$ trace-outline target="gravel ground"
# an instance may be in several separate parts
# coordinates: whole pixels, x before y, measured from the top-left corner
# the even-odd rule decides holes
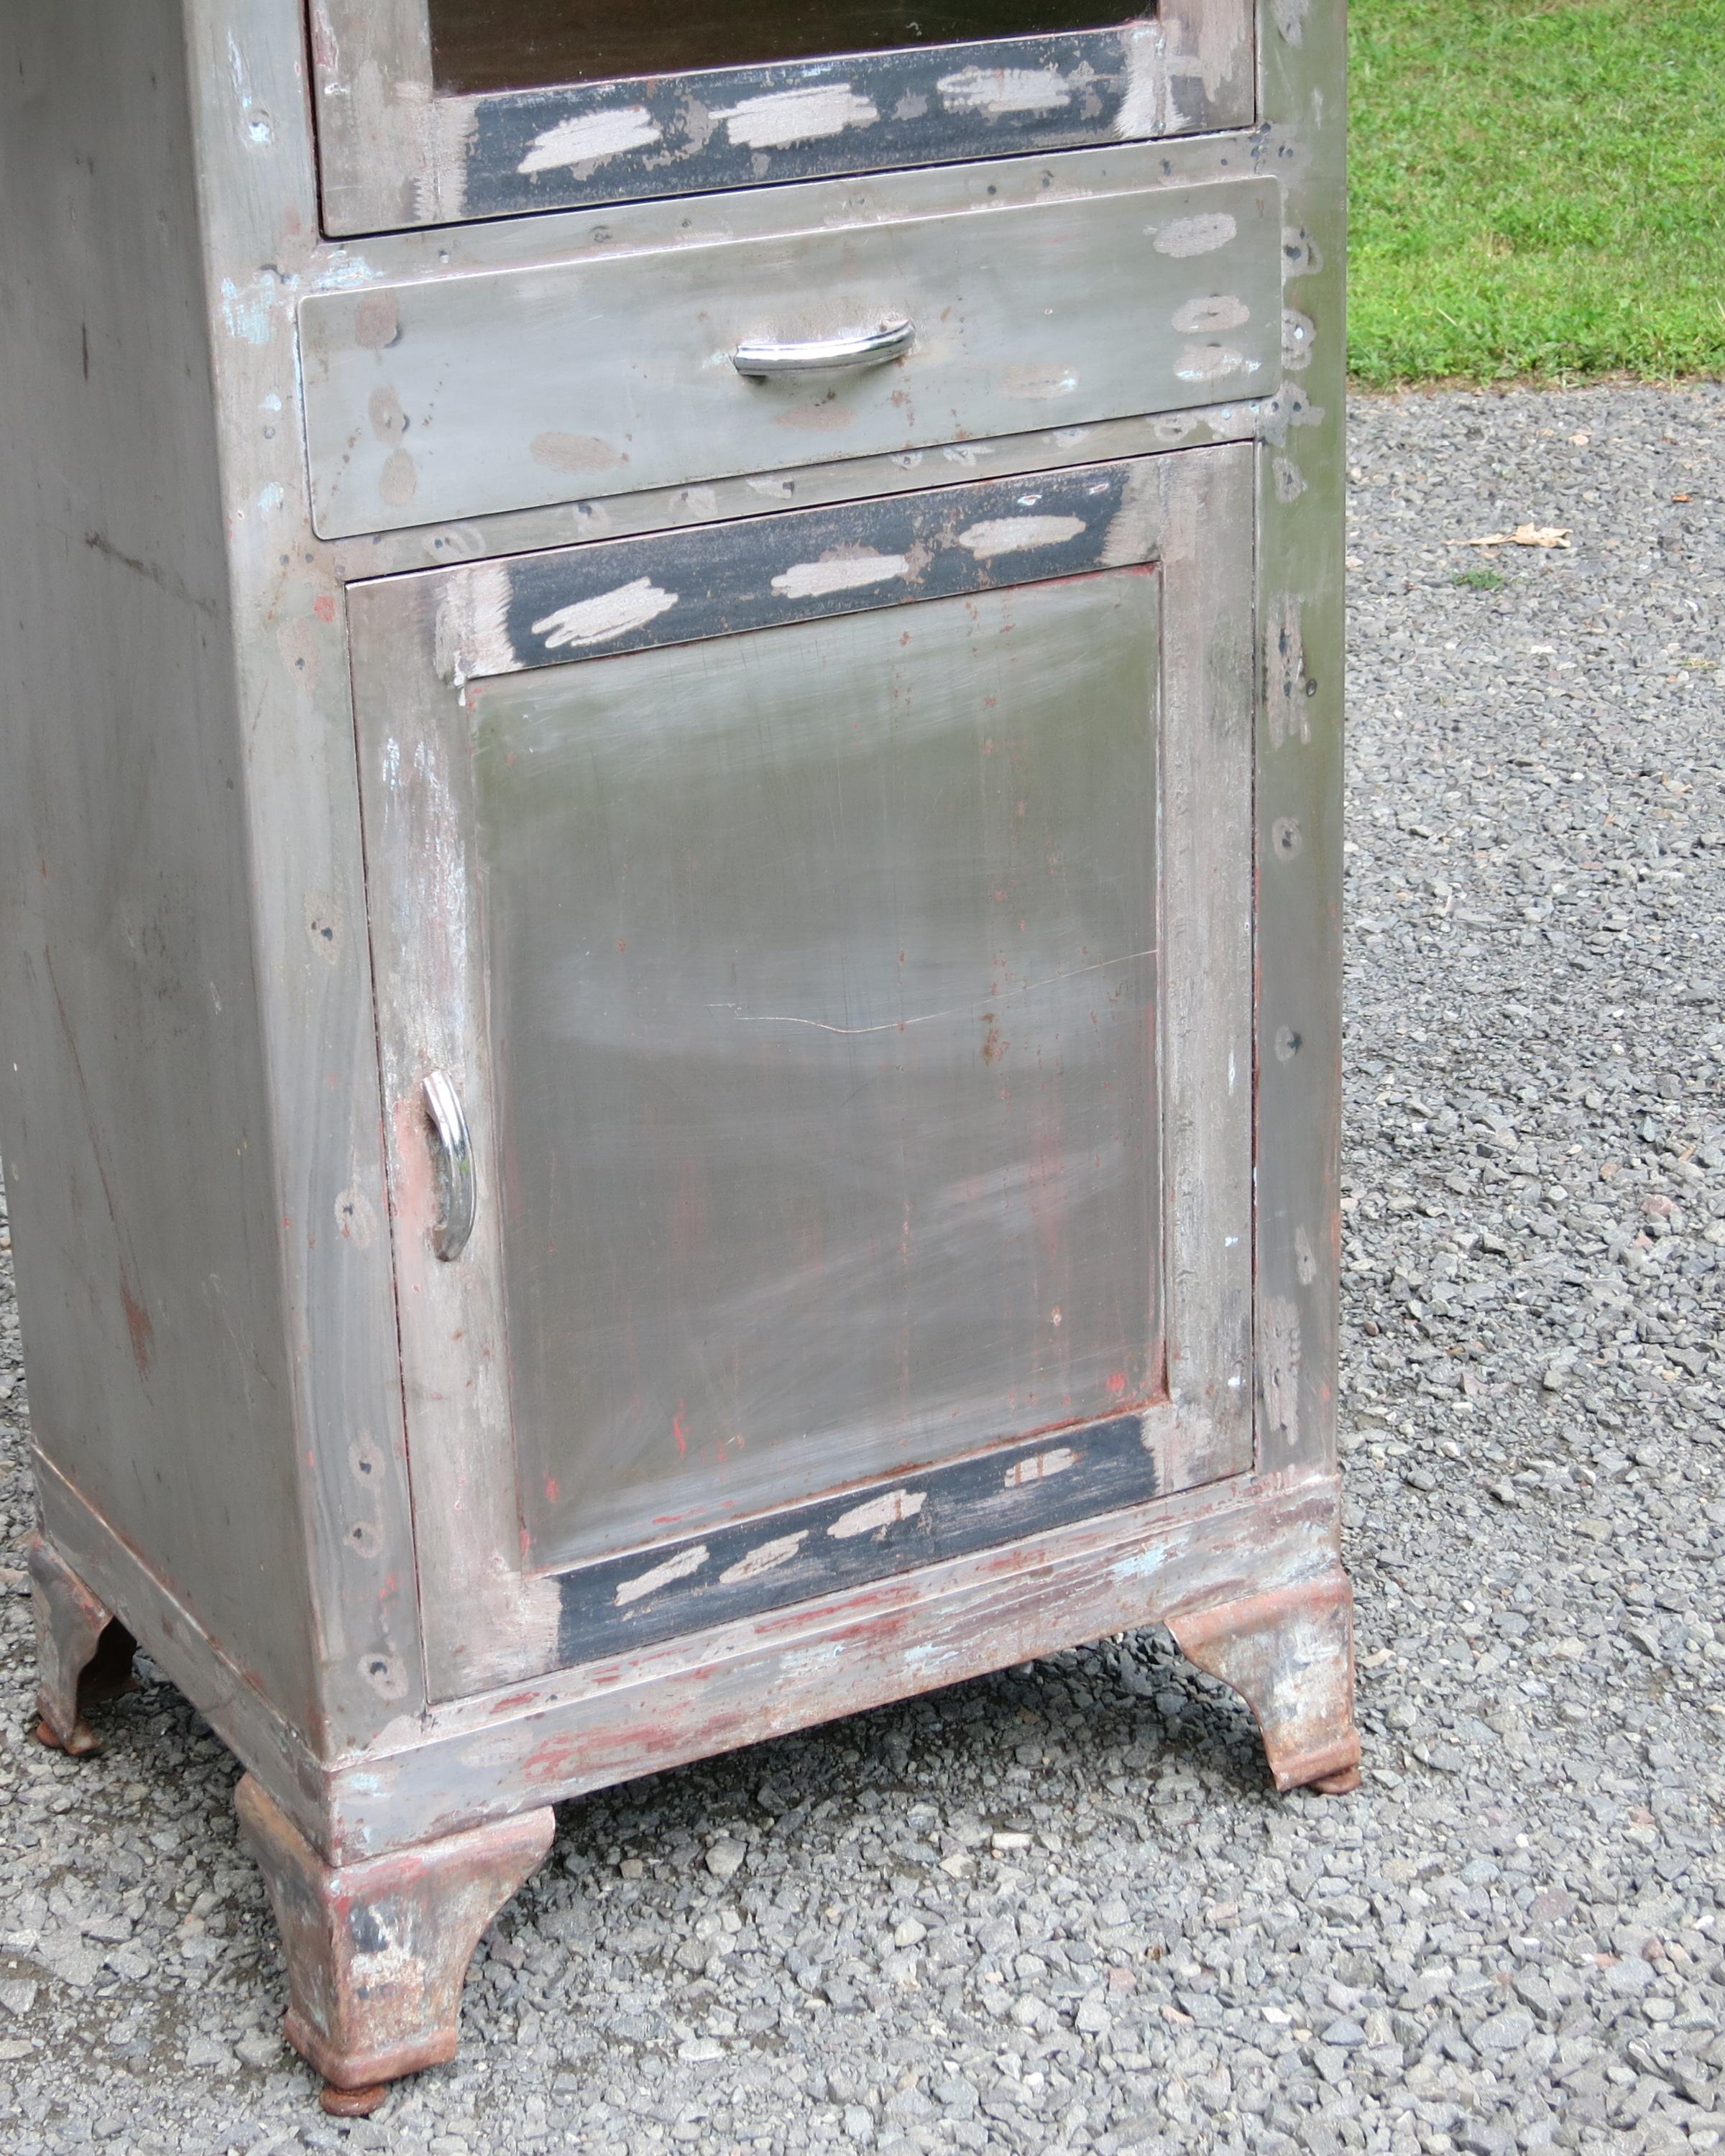
[[[1159,1632],[1090,1649],[590,1800],[567,1812],[553,1860],[489,1935],[470,1983],[463,2054],[352,2128],[324,2119],[277,2035],[284,1979],[258,1881],[234,1840],[231,1761],[172,1691],[156,1685],[108,1715],[105,1754],[75,1765],[31,1744],[27,1606],[17,1569],[4,1574],[0,1912],[0,2148],[259,2151],[304,2146],[484,2150],[1095,2149],[1099,2152],[1714,2148],[1725,2133],[1721,1835],[1722,1308],[1725,732],[1720,723],[1722,391],[1608,390],[1558,396],[1432,397],[1364,403],[1355,425],[1346,1432],[1368,1777],[1358,1798],[1276,1799],[1238,1703],[1182,1665]],[[1572,527],[1571,551],[1501,550],[1491,589],[1456,581],[1483,557],[1452,542],[1526,521]],[[14,1455],[25,1405],[10,1302],[0,1306],[0,1429]],[[5,1542],[27,1529],[30,1501],[15,1469],[3,1487]]]

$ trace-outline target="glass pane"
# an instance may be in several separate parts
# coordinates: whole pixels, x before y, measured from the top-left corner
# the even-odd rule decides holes
[[[892,608],[472,684],[513,1412],[530,1562],[552,1567],[783,1507],[857,1482],[1142,1404],[1159,1390],[1159,1167],[1155,1035],[1157,578],[1123,568],[1065,582]]]
[[[657,0],[429,0],[434,70],[440,90],[472,93],[793,60],[829,54],[1109,28],[1154,8],[1111,0],[759,0],[745,8],[734,0],[693,0],[680,8]]]

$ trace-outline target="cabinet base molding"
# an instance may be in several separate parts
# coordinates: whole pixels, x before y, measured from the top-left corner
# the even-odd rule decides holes
[[[336,2092],[327,2107],[349,2113],[384,2083],[452,2058],[457,2047],[459,2001],[468,1966],[483,1930],[547,1854],[554,1834],[554,1815],[549,1807],[351,1866],[332,1866],[323,1860],[249,1774],[238,1784],[236,1804],[243,1840],[261,1869],[287,1961],[290,2000],[284,2024],[287,2041]]]
[[[33,1538],[28,1558],[38,1655],[39,1722],[35,1734],[44,1745],[81,1758],[100,1749],[100,1740],[87,1718],[88,1708],[135,1688],[131,1662],[136,1643],[131,1635],[40,1533]]]

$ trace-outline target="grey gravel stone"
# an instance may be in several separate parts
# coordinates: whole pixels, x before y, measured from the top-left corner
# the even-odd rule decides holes
[[[328,2122],[277,2034],[284,1980],[259,1884],[236,1845],[231,1758],[147,1665],[146,1690],[102,1712],[106,1749],[74,1763],[30,1743],[24,1384],[0,1224],[0,2145],[8,2155],[384,2148],[456,2156],[525,2152],[1095,2151],[1096,2156],[1446,2156],[1452,2151],[1725,2149],[1725,1981],[1720,1914],[1725,1557],[1721,1250],[1725,1250],[1725,727],[1721,719],[1723,393],[1707,389],[1404,398],[1358,406],[1353,431],[1344,1436],[1368,1777],[1356,1798],[1275,1797],[1244,1709],[1153,1632],[1097,1645],[570,1806],[552,1861],[494,1928],[475,1959],[458,2060],[398,2090],[371,2122]],[[1456,543],[1525,521],[1570,527],[1571,550],[1486,555]]]

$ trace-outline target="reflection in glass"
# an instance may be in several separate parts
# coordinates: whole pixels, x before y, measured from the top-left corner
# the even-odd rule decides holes
[[[1111,28],[1128,16],[1153,13],[1153,8],[1109,0],[692,0],[680,8],[640,0],[429,0],[434,70],[440,90],[473,93],[801,59],[829,54]]]

